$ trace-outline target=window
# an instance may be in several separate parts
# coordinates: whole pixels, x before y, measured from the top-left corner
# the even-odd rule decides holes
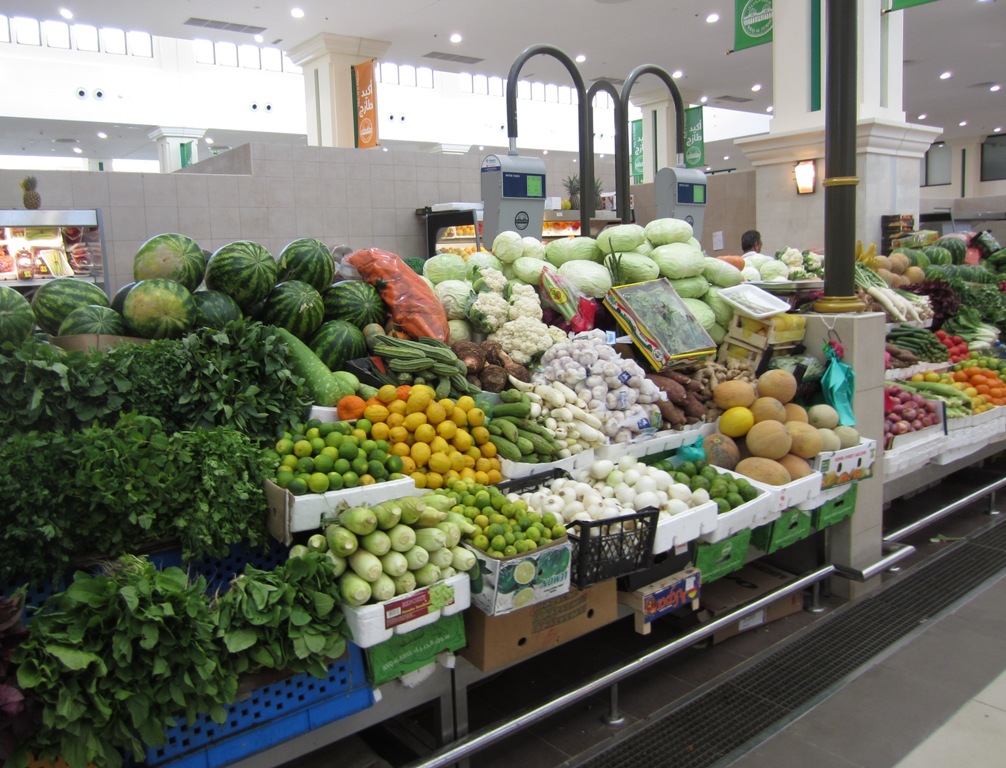
[[[20,44],[40,46],[41,42],[40,30],[38,22],[34,19],[23,17],[14,17],[12,20],[13,36],[16,42]]]
[[[981,167],[980,178],[981,182],[990,181],[1006,180],[1006,135],[989,135],[981,145]]]
[[[69,28],[66,23],[57,21],[44,21],[42,24],[42,29],[45,40],[47,46],[53,48],[70,49],[70,37]]]
[[[102,28],[100,31],[100,36],[102,48],[106,53],[122,55],[126,55],[126,43],[125,34],[122,29],[112,28]]]
[[[276,48],[263,48],[261,51],[262,68],[267,71],[278,72],[282,72],[283,68],[283,63],[282,52]]]
[[[417,86],[425,88],[434,88],[434,74],[432,68],[423,67],[419,67],[416,71]]]
[[[129,52],[134,56],[153,58],[152,45],[152,39],[149,33],[137,31],[131,31],[126,34]]]
[[[225,66],[236,67],[238,64],[237,51],[237,47],[234,43],[221,42],[215,43],[215,53],[216,63]]]
[[[402,65],[399,69],[400,84],[406,86],[415,87],[416,83],[416,70],[414,66],[408,65]]]
[[[8,18],[5,16],[0,16],[0,42],[4,42],[8,43],[11,42],[10,27]]]
[[[301,66],[294,64],[290,58],[284,54],[282,58],[283,62],[283,71],[292,74],[303,74],[303,69]]]
[[[395,85],[399,84],[399,74],[398,65],[391,63],[382,63],[380,66],[380,82],[391,85]]]
[[[238,56],[241,68],[261,69],[259,50],[257,46],[248,44],[244,44],[238,47]]]
[[[930,147],[925,156],[923,164],[923,175],[922,186],[930,186],[949,185],[951,181],[952,151],[950,147],[943,142],[937,142]]]
[[[76,24],[73,27],[73,35],[75,46],[78,50],[83,51],[96,52],[99,50],[98,37],[98,32],[95,26]]]

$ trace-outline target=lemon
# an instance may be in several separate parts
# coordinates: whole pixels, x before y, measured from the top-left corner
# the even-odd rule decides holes
[[[435,452],[430,455],[428,462],[429,468],[435,472],[444,473],[451,469],[452,464],[450,459],[445,453],[439,452]]]
[[[376,479],[372,475],[368,474],[364,474],[360,476],[360,485],[371,485],[376,483]]]
[[[447,456],[450,462],[450,468],[454,471],[459,472],[465,468],[465,459],[471,459],[458,451],[452,451],[447,454]]]
[[[483,425],[485,421],[485,414],[483,410],[476,407],[467,411],[467,417],[468,425],[472,427],[479,427]]]
[[[429,443],[437,436],[435,428],[429,423],[428,423],[418,425],[414,433],[416,442],[417,441]]]
[[[389,457],[387,466],[389,467],[389,471],[402,473],[406,475],[410,475],[417,470],[415,461],[411,457],[409,454],[401,457],[395,456]],[[401,460],[401,468],[397,470],[390,470],[390,462],[395,459]]]
[[[457,450],[461,452],[468,451],[473,445],[473,441],[471,436],[466,430],[458,430],[453,439],[452,443]]]
[[[426,487],[430,489],[438,489],[444,486],[444,478],[440,473],[434,472],[428,472],[426,476]]]
[[[463,409],[459,407],[455,407],[449,418],[458,426],[467,426],[467,412]]]
[[[418,489],[427,488],[426,483],[427,479],[425,473],[416,471],[418,472],[413,472],[410,476]]]
[[[403,413],[393,411],[389,416],[386,422],[388,426],[393,428],[403,425],[406,417]]]
[[[457,407],[466,412],[474,408],[476,404],[472,396],[464,395],[457,400]]]
[[[411,457],[418,467],[422,467],[427,466],[432,452],[428,444],[420,442],[416,442],[411,446],[410,453]]]
[[[421,412],[413,412],[408,415],[405,420],[404,425],[407,430],[414,433],[419,426],[427,423],[427,418],[425,413],[420,411]]]
[[[398,399],[398,392],[396,387],[391,384],[387,384],[380,387],[376,395],[377,399],[386,405],[389,404]]]
[[[494,443],[490,441],[479,447],[482,457],[490,460],[497,456],[497,449]]]
[[[429,441],[431,451],[435,452],[448,453],[450,449],[450,445],[444,438],[437,436]]]
[[[371,429],[371,437],[377,440],[387,440],[390,433],[390,426],[386,423],[375,423]]]
[[[431,403],[425,411],[429,424],[436,425],[444,421],[447,417],[447,413],[448,413],[444,407],[438,403]]]

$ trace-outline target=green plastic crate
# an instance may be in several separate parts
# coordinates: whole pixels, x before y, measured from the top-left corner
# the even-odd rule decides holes
[[[444,651],[454,652],[466,646],[466,639],[463,612],[442,617],[434,623],[404,634],[396,634],[386,641],[365,649],[368,681],[375,688],[400,677],[408,672],[414,671],[434,661],[437,654]]]
[[[819,530],[835,524],[852,515],[856,506],[858,483],[853,483],[850,488],[842,495],[825,503],[819,507],[811,511],[811,523],[814,529]]]
[[[751,545],[767,554],[783,549],[808,536],[811,530],[811,513],[794,508],[783,512],[778,520],[754,529],[751,536]]]
[[[693,546],[692,555],[694,566],[700,570],[703,584],[708,584],[742,567],[745,563],[750,543],[752,531],[748,529],[715,543],[696,542]]]

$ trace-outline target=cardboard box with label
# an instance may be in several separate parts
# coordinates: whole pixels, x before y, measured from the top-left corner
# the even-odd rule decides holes
[[[462,544],[477,557],[479,572],[471,584],[471,603],[481,611],[489,615],[504,614],[566,593],[570,587],[571,544],[567,536],[559,540],[519,555],[503,558],[491,558],[482,551],[468,544]]]
[[[480,611],[465,611],[467,646],[460,654],[483,672],[494,671],[558,646],[615,621],[618,617],[616,584],[613,579],[582,590],[574,588],[562,595],[501,616],[489,616]]]
[[[795,575],[761,562],[753,562],[713,583],[702,587],[701,606],[698,616],[700,622],[704,623],[724,615],[744,604],[783,586],[795,579]],[[796,592],[779,599],[713,634],[711,640],[715,644],[746,631],[799,612],[803,609],[803,592]]]

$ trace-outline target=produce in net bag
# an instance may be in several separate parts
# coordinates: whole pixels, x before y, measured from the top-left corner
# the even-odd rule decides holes
[[[357,250],[345,257],[343,261],[356,269],[364,280],[375,287],[388,307],[394,325],[412,338],[428,337],[449,343],[449,326],[445,311],[434,293],[433,289],[396,254],[375,248]]]

